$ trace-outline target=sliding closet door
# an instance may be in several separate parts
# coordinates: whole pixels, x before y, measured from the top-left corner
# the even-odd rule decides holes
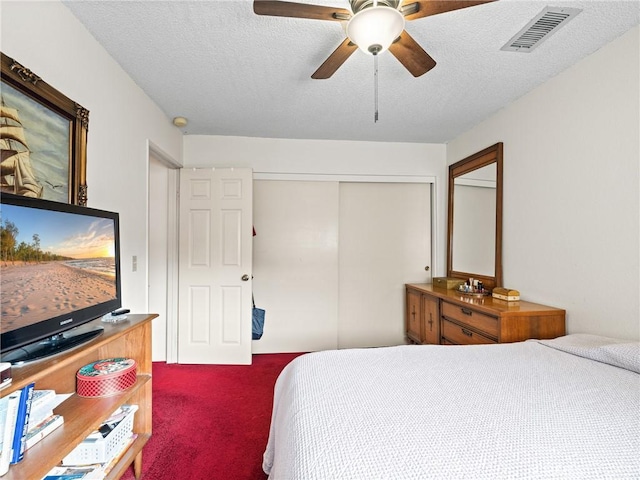
[[[256,180],[253,187],[254,199],[254,220],[256,235],[253,240],[253,285],[256,305],[266,310],[264,333],[262,338],[253,342],[253,353],[295,352],[337,349],[338,293],[338,183],[323,181],[298,181]]]
[[[431,263],[431,184],[389,183],[341,183],[340,187],[339,262],[339,306],[338,343],[340,348],[396,345],[404,343],[404,311],[405,293],[404,284],[408,282],[428,282],[432,275],[424,269]]]
[[[359,347],[404,344],[404,284],[408,282],[427,282],[431,274],[423,269],[431,263],[431,185],[426,183],[342,183],[338,181],[256,180],[254,184],[254,221],[256,229],[253,245],[254,290],[257,305],[266,309],[266,318],[263,338],[253,341],[253,353],[267,353],[326,350],[341,347]]]

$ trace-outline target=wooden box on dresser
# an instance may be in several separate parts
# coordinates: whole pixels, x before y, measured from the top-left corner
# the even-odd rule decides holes
[[[140,476],[142,465],[142,449],[151,436],[152,419],[151,358],[151,320],[158,315],[152,314],[128,315],[128,320],[117,324],[105,323],[97,319],[80,328],[104,327],[104,334],[79,347],[54,356],[12,368],[12,384],[0,392],[2,397],[34,381],[36,389],[52,389],[59,393],[71,393],[76,391],[76,373],[83,366],[101,359],[123,357],[135,359],[137,366],[137,379],[135,384],[123,393],[112,396],[99,398],[84,398],[74,394],[53,411],[63,416],[65,423],[25,452],[23,460],[11,467],[2,480],[36,480],[42,478],[107,418],[114,411],[123,404],[136,404],[139,408],[135,414],[133,430],[138,436],[108,475],[107,479],[118,479],[133,462],[136,479]]]
[[[435,287],[430,284],[406,284],[406,330],[408,339],[418,344],[486,344],[516,342],[532,338],[547,339],[565,335],[565,310],[524,301],[512,302],[501,301],[488,296],[478,297],[465,295],[456,291]]]

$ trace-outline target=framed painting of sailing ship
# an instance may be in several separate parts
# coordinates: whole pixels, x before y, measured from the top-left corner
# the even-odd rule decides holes
[[[89,111],[49,85],[31,71],[1,52],[1,70],[0,151],[1,155],[0,174],[0,191],[72,204],[86,205],[87,199],[86,172],[86,153]]]

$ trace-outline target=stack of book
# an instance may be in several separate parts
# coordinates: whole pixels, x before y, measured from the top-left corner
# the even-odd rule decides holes
[[[72,394],[58,394],[53,390],[35,390],[33,397],[27,432],[25,450],[27,450],[37,443],[58,427],[62,425],[64,421],[62,416],[54,413],[54,409],[67,398]]]
[[[124,405],[119,408],[66,457],[62,460],[61,465],[57,466],[50,470],[43,480],[60,480],[64,479],[103,480],[124,454],[137,437],[137,434],[133,433],[133,418],[138,405]]]
[[[70,395],[57,395],[54,390],[35,390],[35,384],[32,383],[0,399],[0,475],[6,474],[11,464],[17,463],[23,459],[25,451],[47,436],[58,427],[63,424],[63,416],[53,414],[53,409]]]

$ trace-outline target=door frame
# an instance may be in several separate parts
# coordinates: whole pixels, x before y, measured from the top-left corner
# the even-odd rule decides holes
[[[167,262],[166,266],[167,272],[167,284],[166,288],[167,302],[166,315],[166,329],[165,354],[167,363],[176,363],[177,359],[178,291],[178,212],[179,190],[179,170],[183,166],[151,140],[147,140],[147,197],[150,191],[149,181],[150,163],[149,157],[152,155],[163,163],[168,170],[167,201]],[[149,272],[150,242],[150,214],[147,210],[147,236],[146,263],[147,267],[145,272],[147,288],[146,303],[146,311],[149,311]],[[148,210],[152,209],[152,204],[148,201]]]

